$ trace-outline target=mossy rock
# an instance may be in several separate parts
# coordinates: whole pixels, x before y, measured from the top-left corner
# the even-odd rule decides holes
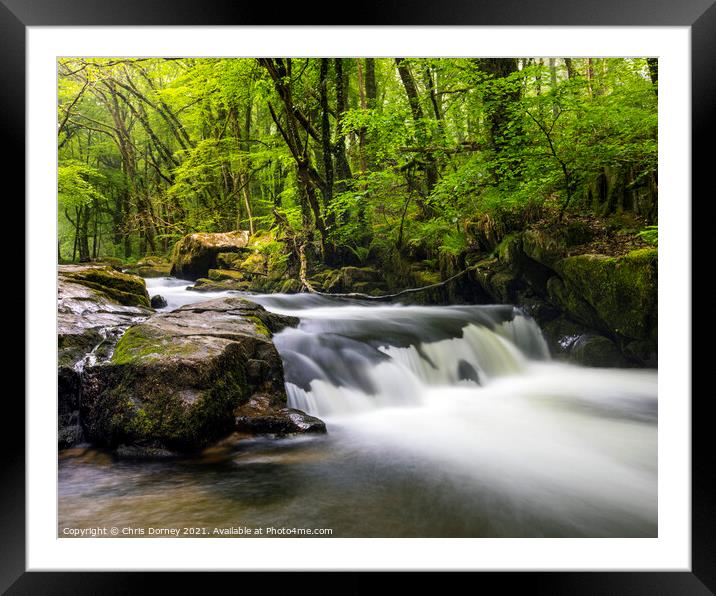
[[[124,265],[124,261],[120,258],[107,256],[108,257],[103,257],[97,260],[92,263],[94,265],[103,265],[110,266],[117,269],[121,269]]]
[[[172,275],[182,278],[193,280],[207,276],[209,268],[217,268],[217,255],[221,253],[240,252],[245,251],[249,240],[249,231],[240,231],[221,233],[198,233],[187,235],[176,243],[172,252]]]
[[[135,265],[124,270],[125,272],[137,275],[143,278],[152,278],[169,277],[171,274],[172,267],[171,263],[157,263],[153,264]]]
[[[158,255],[149,255],[139,259],[136,263],[136,267],[157,266],[171,264],[168,258]]]
[[[506,236],[495,249],[495,254],[499,259],[503,263],[514,266],[518,264],[521,256],[523,252],[521,235],[518,233],[511,233]]]
[[[315,281],[317,286],[322,288],[324,292],[335,293],[362,292],[361,288],[367,288],[366,284],[374,289],[376,288],[385,291],[387,288],[385,279],[382,273],[373,267],[360,267],[348,266],[338,269],[328,269],[312,277],[312,281]]]
[[[412,272],[412,275],[415,281],[416,287],[421,287],[436,284],[441,282],[442,280],[440,272],[431,270],[417,270]]]
[[[119,290],[97,283],[97,279],[105,283],[108,274],[112,282],[129,277],[113,270],[110,274],[97,273],[97,267],[92,267],[90,273],[87,266],[68,265],[59,267],[57,318],[58,356],[58,447],[65,448],[84,439],[79,424],[79,397],[81,389],[80,375],[83,367],[92,362],[102,362],[110,356],[118,338],[127,327],[148,317],[152,312],[137,295],[124,292],[118,295]],[[130,303],[139,302],[142,306],[127,306],[117,300],[117,295],[122,300]],[[143,288],[143,282],[131,289]]]
[[[548,280],[547,285],[547,289],[549,300],[570,316],[593,329],[608,330],[606,324],[600,317],[593,307],[585,300],[570,286],[566,285],[564,281],[559,277],[555,275]]]
[[[516,302],[517,296],[520,291],[524,289],[525,285],[519,275],[512,268],[505,265],[496,259],[489,259],[481,261],[477,264],[477,268],[473,270],[473,278],[478,283],[485,294],[489,297],[491,302],[512,304]]]
[[[102,335],[100,329],[90,328],[81,333],[64,333],[58,335],[58,366],[71,368],[97,345],[102,341]]]
[[[244,275],[240,271],[236,271],[220,269],[210,269],[208,272],[208,278],[213,281],[220,281],[224,280],[237,281],[244,281]]]
[[[657,305],[658,273],[658,255],[656,249],[647,248],[633,251],[622,257],[615,258],[598,255],[580,255],[566,258],[560,262],[559,267],[565,286],[583,298],[594,310],[611,332],[626,338],[656,341],[658,317]]]
[[[243,259],[236,267],[237,269],[246,274],[262,275],[267,275],[268,271],[268,261],[266,257],[259,252],[253,252]]]
[[[194,285],[188,287],[187,290],[191,291],[204,292],[242,291],[248,291],[252,289],[251,285],[248,281],[244,280],[229,279],[215,280],[207,278],[200,278],[195,281]]]
[[[596,367],[616,367],[621,368],[631,366],[631,363],[625,358],[617,345],[605,336],[586,334],[579,337],[572,345],[570,351],[570,358],[576,362],[585,366]]]
[[[349,285],[358,282],[379,282],[383,281],[383,277],[382,273],[372,267],[361,267],[347,266],[340,269],[345,284]]]
[[[232,432],[235,426],[234,411],[258,392],[268,397],[272,407],[285,407],[286,400],[281,359],[271,340],[272,333],[296,323],[295,319],[276,315],[251,302],[238,298],[222,298],[180,308],[172,312],[158,314],[131,328],[120,338],[110,362],[86,370],[81,406],[82,418],[88,440],[102,446],[115,447],[120,445],[161,448],[177,451],[195,451]]]
[[[558,262],[563,258],[566,253],[566,248],[564,243],[539,230],[528,230],[522,233],[522,249],[528,257],[549,268],[554,269]]]
[[[120,272],[112,267],[64,267],[60,271],[60,275],[73,282],[91,288],[117,303],[127,306],[135,306],[150,307],[150,300],[144,280],[138,276]]]
[[[237,269],[244,257],[244,253],[229,253],[221,252],[223,253],[218,253],[216,259],[217,267],[221,269]]]

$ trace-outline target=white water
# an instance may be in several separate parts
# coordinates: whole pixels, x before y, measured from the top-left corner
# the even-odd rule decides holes
[[[548,349],[535,322],[505,306],[460,306],[448,307],[380,306],[334,301],[311,295],[246,296],[273,311],[300,317],[299,327],[284,330],[273,338],[284,361],[289,405],[325,419],[331,439],[359,461],[400,473],[416,467],[436,480],[444,491],[464,495],[468,509],[470,495],[489,495],[494,511],[486,513],[495,526],[505,525],[507,534],[520,535],[520,518],[542,520],[538,533],[545,532],[543,523],[560,528],[559,535],[657,535],[657,371],[583,368],[550,360]],[[169,302],[167,309],[220,295],[188,292],[184,281],[148,280],[150,294],[161,293]],[[525,528],[522,535],[532,535],[535,530]]]

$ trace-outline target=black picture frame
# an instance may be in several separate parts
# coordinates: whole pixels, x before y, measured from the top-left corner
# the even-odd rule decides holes
[[[716,77],[712,69],[716,53],[716,7],[713,0],[585,0],[487,0],[469,2],[465,0],[391,0],[387,1],[361,0],[350,14],[352,25],[611,26],[690,26],[692,39],[692,192],[712,196],[713,150],[708,147],[716,137],[711,113],[716,103]],[[171,25],[340,25],[333,12],[303,3],[277,7],[268,3],[241,3],[230,0],[203,1],[189,0],[125,0],[121,3],[95,0],[0,0],[0,71],[3,142],[14,149],[4,159],[7,172],[24,172],[25,122],[25,28],[32,26]],[[478,585],[486,586],[486,580],[499,581],[501,590],[521,589],[533,593],[567,594],[711,594],[716,593],[716,537],[713,520],[714,491],[711,485],[716,467],[710,437],[711,418],[708,414],[711,392],[693,395],[692,408],[692,572],[613,572],[485,573]],[[13,420],[18,435],[4,445],[0,505],[0,590],[9,594],[119,594],[147,588],[147,573],[65,573],[55,572],[33,573],[25,571],[25,473],[24,404],[16,398],[6,399],[3,410],[7,420]],[[206,574],[161,574],[162,589],[168,591],[178,584],[180,593],[206,588]],[[341,585],[341,591],[358,592],[369,579],[363,574],[353,573],[353,581],[329,573],[318,580],[325,590]],[[294,580],[286,574],[282,577],[290,587]],[[211,574],[212,585],[220,574]],[[18,192],[25,193],[22,179]],[[673,398],[690,399],[689,394]]]

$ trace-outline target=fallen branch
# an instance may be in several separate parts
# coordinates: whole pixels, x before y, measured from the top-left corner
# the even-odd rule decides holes
[[[390,300],[404,295],[421,292],[427,290],[443,286],[467,273],[467,272],[477,270],[478,266],[471,266],[440,282],[417,288],[409,288],[393,294],[378,296],[355,292],[349,293],[327,293],[316,290],[307,278],[307,264],[304,249],[304,245],[299,246],[300,266],[300,280],[309,293],[315,294],[328,297],[339,298],[359,299],[375,301],[383,301]]]

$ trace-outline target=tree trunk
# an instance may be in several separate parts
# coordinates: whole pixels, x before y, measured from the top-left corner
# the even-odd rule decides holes
[[[88,205],[84,205],[81,212],[78,216],[79,230],[78,249],[79,247],[79,258],[80,262],[90,262],[89,235],[88,231],[91,212]]]
[[[259,59],[259,63],[267,70],[273,81],[277,92],[284,106],[285,121],[282,125],[281,120],[269,101],[268,106],[271,116],[293,157],[296,164],[298,181],[300,186],[302,221],[304,233],[308,239],[312,239],[311,211],[314,217],[315,227],[319,231],[322,251],[325,251],[327,238],[325,225],[319,204],[315,195],[315,186],[322,187],[325,183],[311,164],[308,148],[311,127],[309,123],[302,125],[306,131],[307,137],[304,142],[300,136],[298,128],[299,123],[297,113],[293,103],[291,82],[291,59],[287,58],[285,62],[281,59]]]
[[[92,259],[96,259],[98,255],[98,220],[100,216],[100,212],[98,203],[96,199],[93,202],[94,216],[95,214],[94,221],[93,240],[92,255]]]
[[[484,95],[485,110],[488,122],[490,144],[498,159],[507,159],[507,167],[492,167],[492,176],[498,184],[506,178],[519,176],[522,164],[519,157],[508,157],[508,149],[514,144],[513,137],[521,138],[521,124],[515,113],[515,108],[520,100],[521,94],[520,87],[518,83],[510,84],[505,81],[509,76],[518,71],[517,58],[489,58],[485,59],[477,59],[477,67],[490,77],[492,84],[487,85]],[[510,172],[509,176],[504,175],[505,170]]]
[[[365,58],[365,88],[367,104],[368,109],[375,109],[377,106],[377,90],[375,74],[375,58]]]
[[[658,58],[647,58],[646,60],[648,67],[650,77],[653,85],[654,93],[658,95]]]
[[[337,170],[339,178],[338,188],[340,193],[347,189],[347,183],[352,177],[351,170],[346,156],[345,141],[345,135],[342,130],[343,114],[348,110],[347,95],[347,86],[344,75],[342,58],[336,58],[334,61],[335,73],[336,95],[336,140],[334,149],[335,153]]]
[[[548,65],[549,65],[551,90],[554,91],[557,86],[557,77],[556,60],[553,58],[549,58]],[[552,112],[553,118],[557,118],[559,114],[559,109],[558,104],[554,103],[552,108]]]
[[[571,80],[575,78],[578,74],[574,66],[573,62],[571,58],[564,58],[564,60],[565,66],[567,70],[568,78]]]
[[[420,102],[417,87],[407,62],[402,58],[395,58],[395,62],[405,91],[407,96],[415,126],[418,146],[428,146],[429,140],[424,121],[424,114]],[[426,194],[429,194],[437,182],[437,169],[434,156],[430,152],[426,152],[424,159],[424,168],[426,176],[427,188]]]
[[[323,190],[323,205],[329,219],[328,225],[331,225],[329,211],[333,196],[334,173],[329,114],[328,90],[327,88],[328,82],[329,58],[322,58],[320,62],[320,94],[321,116],[321,136],[325,184]]]

